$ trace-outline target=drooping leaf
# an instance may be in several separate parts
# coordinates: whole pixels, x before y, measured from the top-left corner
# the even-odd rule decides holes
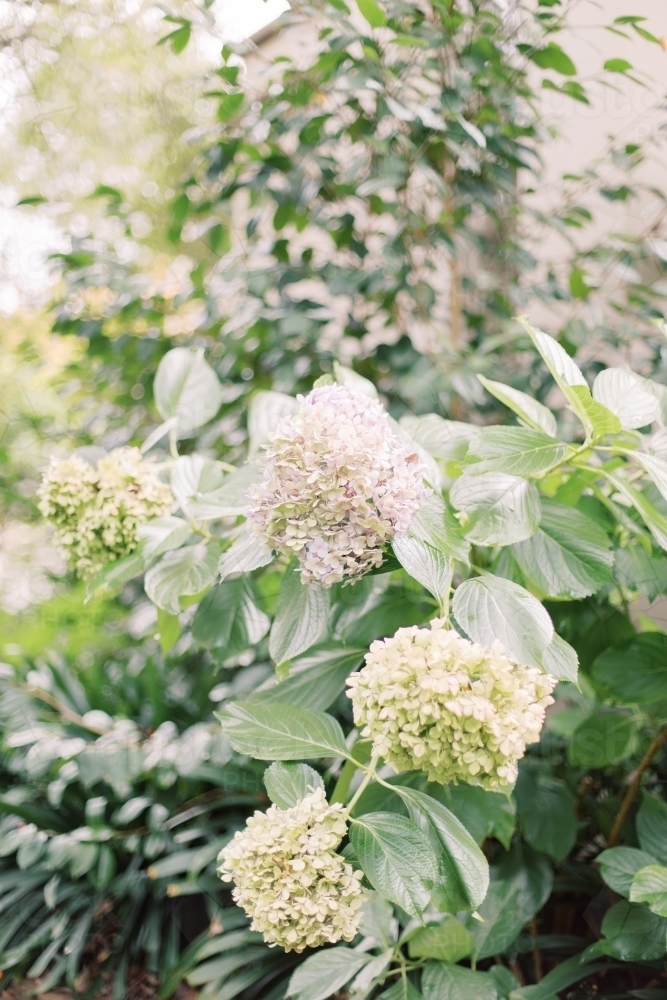
[[[452,608],[455,619],[473,641],[489,647],[497,640],[503,644],[507,656],[516,662],[543,667],[544,653],[554,637],[553,624],[542,604],[526,590],[513,582],[489,575],[467,580],[458,587],[454,595]]]
[[[481,845],[488,837],[496,837],[508,850],[516,827],[516,809],[514,800],[501,793],[488,791],[478,786],[461,783],[457,785],[437,786],[429,786],[429,793],[443,803],[467,829],[477,843]]]
[[[576,683],[578,677],[579,659],[575,649],[558,635],[554,633],[551,641],[542,654],[542,667],[548,674],[561,680],[565,680]]]
[[[640,869],[633,878],[629,897],[631,902],[646,902],[652,912],[662,917],[667,917],[667,867],[653,864]]]
[[[452,559],[421,539],[407,533],[394,539],[392,545],[394,553],[405,570],[416,580],[424,586],[435,599],[441,604],[445,601],[450,591],[453,571]]]
[[[606,953],[624,961],[648,961],[662,957],[667,949],[667,920],[654,914],[644,905],[622,901],[617,903],[608,910],[603,920],[601,929],[604,936],[598,947]]]
[[[278,684],[274,676],[252,693],[252,701],[270,702],[285,702],[292,705],[322,710],[326,710],[344,689],[346,680],[350,673],[359,667],[366,650],[337,643],[327,643],[312,648],[309,652],[292,661],[289,676]]]
[[[222,581],[231,574],[241,573],[249,573],[270,563],[273,559],[273,554],[267,545],[245,530],[223,554],[220,559],[218,570]]]
[[[290,660],[309,649],[321,638],[326,627],[330,604],[330,592],[322,586],[302,584],[294,559],[288,566],[282,580],[278,598],[277,608],[269,639],[269,651],[274,662],[278,665]]]
[[[149,598],[159,607],[173,615],[177,615],[181,609],[179,597],[198,594],[213,583],[216,575],[219,556],[218,543],[203,543],[167,552],[156,565],[147,571],[144,581],[145,590]]]
[[[250,585],[246,579],[237,578],[222,583],[209,592],[199,606],[192,623],[192,635],[198,643],[207,648],[223,648],[229,656],[234,652],[240,652],[258,643],[269,630],[270,619],[256,604]]]
[[[261,391],[252,398],[248,412],[248,454],[251,458],[268,440],[270,436],[275,430],[282,417],[293,414],[299,409],[299,404],[294,397],[275,391]]]
[[[292,975],[286,995],[297,1000],[325,1000],[347,983],[362,967],[370,961],[370,956],[343,946],[338,946],[312,955],[296,969]]]
[[[362,15],[372,28],[377,28],[383,26],[386,22],[386,15],[379,3],[374,0],[357,0],[357,4]]]
[[[545,406],[527,394],[478,374],[477,377],[486,390],[516,413],[522,423],[555,438],[557,433],[556,419],[553,413]]]
[[[264,773],[263,780],[271,801],[283,809],[289,808],[295,805],[313,791],[319,789],[324,790],[324,783],[319,773],[305,763],[287,764],[280,762],[273,762]]]
[[[618,847],[606,850],[597,856],[596,861],[600,866],[600,872],[605,882],[618,894],[628,898],[634,877],[643,867],[655,864],[655,859],[649,854],[636,848]]]
[[[407,818],[393,813],[373,812],[353,820],[350,827],[350,840],[364,873],[372,885],[386,898],[400,906],[413,916],[420,917],[428,906],[438,875],[437,861],[429,842],[419,828]]]
[[[659,511],[653,503],[641,492],[619,475],[607,472],[606,478],[635,508],[642,518],[661,548],[667,550],[667,517]]]
[[[540,501],[538,492],[534,484],[528,480],[498,472],[479,475],[465,474],[455,481],[450,492],[450,499],[455,508],[467,515],[466,522],[461,521],[468,541],[484,545],[506,545],[529,538],[538,527],[540,518]]]
[[[521,477],[535,476],[563,461],[570,450],[568,445],[553,438],[542,431],[523,427],[491,427],[482,428],[479,435],[471,444],[466,458],[465,467],[467,475],[476,475],[485,473],[498,472]]]
[[[650,382],[626,368],[610,368],[602,371],[597,375],[593,385],[592,394],[594,399],[602,404],[618,417],[623,429],[630,430],[640,428],[652,423],[660,417],[660,403],[653,390]]]
[[[154,382],[154,396],[156,405],[163,419],[176,418],[176,432],[179,437],[187,436],[215,416],[222,402],[222,388],[216,374],[204,359],[204,349],[173,348],[162,359],[158,367]]]
[[[485,857],[467,830],[451,811],[429,795],[406,786],[396,785],[395,790],[405,804],[412,819],[427,837],[438,861],[438,882],[433,897],[434,904],[443,912],[455,913],[463,909],[475,910],[484,898],[489,884],[488,864]]]
[[[562,598],[582,598],[593,594],[604,584],[612,581],[611,567],[615,561],[607,534],[596,522],[578,510],[567,505],[543,497],[540,526],[531,538],[512,546],[512,553],[525,576],[549,597]]]
[[[349,757],[342,731],[337,721],[325,713],[281,703],[268,704],[235,702],[226,706],[218,716],[233,748],[239,752],[263,760],[296,760],[323,757]]]
[[[433,493],[423,504],[411,520],[408,530],[403,537],[415,538],[424,542],[445,556],[468,562],[469,542],[464,538],[459,524],[451,508],[438,493]]]

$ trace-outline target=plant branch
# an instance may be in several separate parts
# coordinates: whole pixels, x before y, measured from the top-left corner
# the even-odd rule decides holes
[[[642,776],[661,747],[667,740],[667,727],[665,727],[652,742],[641,761],[628,788],[608,839],[608,848],[614,847],[618,841],[639,787]]]

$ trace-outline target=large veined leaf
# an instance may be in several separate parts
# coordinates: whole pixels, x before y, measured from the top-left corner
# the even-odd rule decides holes
[[[453,568],[451,559],[440,551],[422,540],[406,533],[402,536],[394,539],[392,545],[394,553],[405,570],[416,580],[423,585],[441,605],[445,602],[451,586]]]
[[[465,474],[455,481],[450,492],[450,499],[455,508],[467,515],[465,530],[467,540],[484,545],[506,545],[529,538],[538,527],[541,513],[539,493],[533,483],[525,479],[498,472],[479,475]]]
[[[325,713],[281,703],[264,704],[235,702],[230,704],[217,716],[234,749],[238,752],[263,760],[295,760],[322,757],[349,757],[342,731],[337,721]]]
[[[149,598],[161,609],[177,616],[181,609],[179,597],[198,594],[212,584],[216,576],[219,556],[219,548],[217,542],[203,543],[167,552],[156,565],[147,571],[144,581],[144,587]]]
[[[649,475],[659,491],[663,498],[667,499],[667,461],[661,458],[642,452],[633,452],[632,457]]]
[[[210,478],[200,478],[195,489],[183,501],[184,508],[189,516],[195,519],[204,521],[233,516],[243,515],[247,514],[248,496],[251,487],[262,479],[263,471],[259,463],[251,462],[223,478],[221,473],[216,485],[212,486]],[[202,458],[199,456],[191,456],[191,458]]]
[[[407,818],[393,813],[374,812],[353,820],[350,827],[350,840],[364,873],[372,885],[386,898],[400,906],[413,916],[420,917],[429,904],[432,892],[438,876],[437,862],[429,842],[417,826]]]
[[[618,417],[598,401],[594,399],[583,375],[578,367],[556,340],[543,332],[532,328],[527,321],[521,320],[522,324],[530,336],[558,385],[568,400],[572,409],[580,419],[589,439],[600,438],[606,434],[619,432],[622,428]]]
[[[350,673],[361,665],[366,649],[351,647],[338,643],[327,643],[316,647],[292,661],[289,676],[278,683],[274,676],[252,693],[252,700],[266,702],[284,702],[292,705],[322,710],[326,710],[344,689],[346,680]]]
[[[599,964],[590,963],[582,964],[583,957],[580,953],[561,962],[544,976],[537,985],[528,986],[512,990],[509,994],[509,1000],[552,1000],[569,986],[574,984],[594,974],[604,967]]]
[[[243,532],[223,554],[220,559],[219,566],[219,573],[222,580],[230,575],[238,573],[248,573],[269,564],[273,559],[273,553],[268,546],[247,531]]]
[[[411,538],[419,539],[443,554],[467,563],[469,548],[469,542],[462,534],[460,526],[449,504],[444,501],[441,495],[432,493],[411,520],[406,535]]]
[[[223,394],[221,385],[216,374],[205,360],[204,349],[174,348],[162,358],[157,370],[153,387],[156,406],[164,420],[175,418],[177,436],[182,437],[188,435],[214,417],[220,408]]]
[[[636,746],[637,736],[636,721],[630,716],[618,710],[600,710],[585,719],[575,730],[572,736],[569,748],[570,761],[575,765],[590,768],[599,768],[612,764],[617,764],[626,759],[632,754]]]
[[[512,554],[526,577],[549,597],[583,598],[594,593],[604,584],[612,581],[611,569],[614,559],[607,534],[596,522],[576,509],[543,497],[540,526],[532,537],[512,546]]]
[[[488,864],[484,855],[462,823],[442,804],[427,794],[405,786],[396,785],[395,790],[405,804],[412,819],[427,837],[438,861],[438,880],[433,896],[433,903],[443,912],[456,912],[464,909],[475,910],[485,897],[489,882]]]
[[[542,774],[534,774],[524,767],[519,775],[515,791],[518,817],[527,843],[538,851],[549,855],[559,862],[568,855],[576,840],[578,825],[574,798],[565,784]]]
[[[374,399],[377,399],[377,391],[373,383],[353,370],[340,364],[338,361],[334,361],[333,368],[334,374],[337,384],[346,386],[354,391]]]
[[[632,881],[629,898],[631,902],[646,902],[652,912],[662,917],[667,917],[667,867],[653,864],[639,870]]]
[[[596,857],[596,862],[600,867],[600,871],[604,880],[617,894],[628,898],[634,877],[642,868],[656,863],[654,858],[649,854],[636,848],[617,847],[606,850]]]
[[[624,961],[649,961],[660,958],[664,955],[667,945],[667,920],[653,913],[644,905],[621,901],[613,906],[606,913],[602,923],[603,940],[598,944],[598,948],[606,953]]]
[[[257,606],[248,581],[242,577],[221,583],[208,593],[199,606],[192,623],[192,635],[198,643],[207,648],[222,648],[230,655],[235,652],[244,650],[258,643],[269,630],[270,622],[269,616]]]
[[[611,647],[598,656],[593,665],[593,676],[595,680],[611,689],[614,699],[629,704],[650,704],[657,701],[667,699],[667,635],[660,632],[646,632],[638,635],[621,648]]]
[[[182,456],[177,459],[172,468],[170,481],[173,494],[182,506],[192,499],[215,490],[221,486],[224,480],[224,474],[218,463],[199,454],[195,454],[187,456]]]
[[[342,945],[313,954],[296,969],[291,978],[286,996],[299,1000],[325,1000],[347,983],[359,970],[371,960],[371,956],[357,952]]]
[[[453,964],[438,962],[427,962],[422,977],[422,992],[425,1000],[497,1000],[497,992],[493,980],[485,973],[475,971]]]
[[[269,644],[269,652],[275,663],[280,665],[306,651],[320,639],[326,627],[330,605],[330,592],[319,585],[302,585],[294,559],[288,566],[281,583],[276,613],[270,635]]]
[[[558,635],[554,633],[551,641],[542,654],[542,667],[548,674],[561,680],[566,680],[577,683],[579,662],[575,649]]]
[[[543,667],[544,653],[554,638],[554,630],[550,617],[540,602],[521,586],[510,581],[489,574],[481,577],[467,580],[458,587],[454,595],[452,608],[455,619],[471,639],[489,648],[496,639],[503,644],[507,656],[515,662]]]
[[[271,801],[283,809],[294,806],[311,792],[320,789],[324,792],[324,783],[319,773],[305,763],[289,764],[281,762],[273,762],[265,772],[263,780]]]
[[[525,393],[503,384],[489,379],[478,374],[477,377],[483,386],[493,395],[516,413],[522,423],[537,430],[541,430],[552,437],[556,437],[557,431],[556,419],[553,413],[545,406]]]
[[[617,416],[623,429],[630,430],[640,428],[652,423],[660,418],[660,402],[653,390],[650,382],[626,368],[610,368],[600,372],[593,383],[592,397]]]
[[[187,521],[181,518],[170,516],[163,516],[144,523],[138,526],[137,533],[139,539],[143,542],[141,551],[145,561],[154,559],[168,551],[179,547],[190,537],[191,529]]]
[[[637,833],[641,849],[652,855],[655,859],[663,864],[667,864],[667,803],[662,799],[645,792],[636,820]]]
[[[465,463],[466,475],[475,475],[493,472],[500,472],[515,476],[526,477],[537,475],[563,461],[570,450],[568,445],[553,438],[542,431],[531,428],[515,427],[482,427],[480,434],[471,445]]]
[[[475,440],[480,431],[479,427],[467,423],[447,420],[435,414],[429,414],[421,416],[407,415],[401,418],[400,426],[405,429],[413,440],[424,448],[431,456],[447,461],[463,459],[467,453],[470,442]]]
[[[607,472],[606,477],[615,487],[635,508],[644,521],[661,548],[667,550],[667,518],[647,498],[642,492],[631,485],[619,475]]]
[[[473,953],[474,943],[472,937],[459,920],[452,916],[448,916],[438,925],[419,928],[409,939],[408,946],[410,958],[431,958],[446,962],[457,962]]]
[[[251,458],[266,441],[275,430],[282,417],[293,414],[298,410],[299,404],[294,397],[275,391],[261,391],[252,398],[248,412],[248,453]]]

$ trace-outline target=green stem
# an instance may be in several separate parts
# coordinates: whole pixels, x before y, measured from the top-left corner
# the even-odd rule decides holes
[[[371,760],[368,769],[364,769],[366,773],[364,778],[345,810],[349,817],[354,807],[369,784],[376,779],[375,771],[379,760],[379,756],[374,756]]]

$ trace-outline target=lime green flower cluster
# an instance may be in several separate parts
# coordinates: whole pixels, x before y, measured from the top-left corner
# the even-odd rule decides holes
[[[55,527],[57,544],[64,550],[71,568],[83,579],[90,578],[108,563],[130,554],[138,545],[137,529],[139,525],[170,510],[173,500],[169,486],[161,481],[155,466],[144,460],[137,448],[120,448],[100,458],[94,467],[77,454],[65,459],[54,459],[45,474],[38,492],[41,512]]]
[[[367,897],[360,885],[362,874],[354,870],[335,850],[348,830],[342,805],[328,805],[323,790],[317,789],[291,808],[281,809],[273,804],[266,813],[256,812],[220,854],[218,871],[224,881],[234,881],[233,898],[252,919],[252,929],[261,932],[270,945],[279,945],[289,952],[355,938],[361,918],[361,907]]]
[[[556,680],[533,667],[510,663],[498,641],[489,649],[465,639],[436,618],[429,629],[416,627],[399,629],[393,637],[372,643],[363,668],[348,678],[349,696],[353,701],[354,719],[363,737],[373,739],[373,751],[398,771],[425,770],[431,780],[444,783],[464,781],[492,790],[516,781],[518,760],[524,755],[526,744],[537,741]]]

